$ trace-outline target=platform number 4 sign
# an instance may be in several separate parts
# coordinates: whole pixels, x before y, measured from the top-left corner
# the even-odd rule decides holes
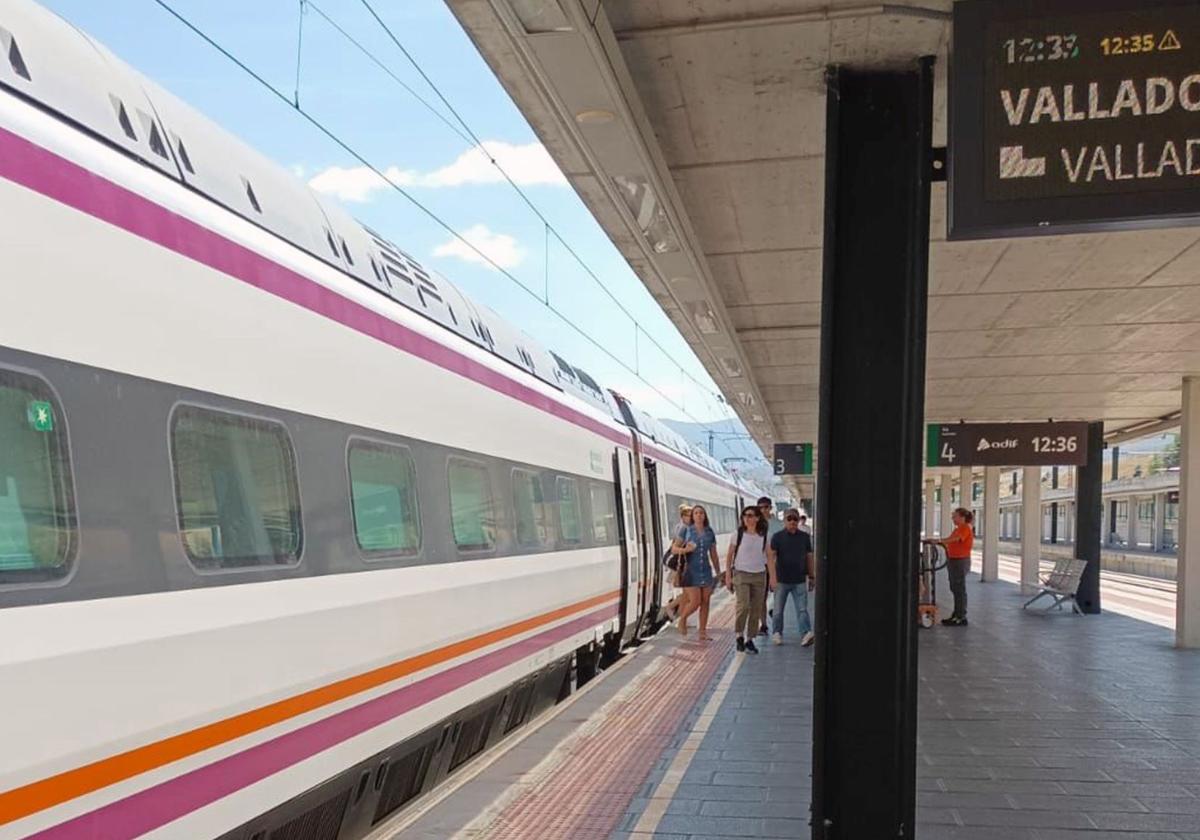
[[[794,443],[792,444],[775,444],[773,453],[774,475],[813,475],[813,447],[811,443]]]

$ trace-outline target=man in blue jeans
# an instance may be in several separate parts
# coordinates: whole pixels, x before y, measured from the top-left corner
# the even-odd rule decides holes
[[[777,645],[782,644],[784,612],[789,596],[792,600],[803,647],[811,645],[814,639],[807,604],[807,594],[813,587],[813,545],[809,534],[799,529],[800,515],[795,508],[785,511],[785,527],[771,538],[769,548],[770,554],[774,559],[777,577],[773,610],[773,642]]]

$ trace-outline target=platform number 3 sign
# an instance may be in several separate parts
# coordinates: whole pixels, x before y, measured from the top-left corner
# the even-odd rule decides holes
[[[783,443],[785,444],[774,444],[773,459],[775,475],[813,475],[813,447],[811,443]]]

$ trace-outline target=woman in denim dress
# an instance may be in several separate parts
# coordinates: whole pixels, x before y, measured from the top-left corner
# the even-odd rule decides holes
[[[712,639],[707,633],[709,606],[715,580],[721,573],[715,534],[708,523],[707,510],[699,504],[692,507],[692,521],[684,542],[695,545],[695,549],[687,556],[683,582],[688,603],[681,610],[679,620],[679,632],[686,637],[686,619],[693,612],[699,610],[699,639],[704,642]]]

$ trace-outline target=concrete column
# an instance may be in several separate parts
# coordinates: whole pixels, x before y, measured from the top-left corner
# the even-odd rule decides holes
[[[1040,572],[1039,564],[1042,526],[1040,467],[1025,467],[1023,471],[1022,485],[1022,534],[1021,585],[1022,593],[1032,595],[1036,590]]]
[[[960,499],[959,506],[968,510],[972,509],[971,491],[972,479],[972,471],[970,466],[965,466],[960,468],[959,484],[960,488]]]
[[[986,467],[984,471],[983,505],[984,515],[984,526],[982,576],[984,582],[996,581],[998,577],[998,554],[1000,531],[1000,515],[999,496],[1000,472],[998,467]]]
[[[1076,475],[1075,498],[1077,517],[1076,537],[1073,554],[1074,558],[1085,561],[1086,565],[1076,593],[1076,603],[1085,614],[1099,614],[1101,609],[1100,567],[1101,563],[1101,528],[1103,469],[1103,421],[1088,423],[1087,450],[1087,462],[1078,469]]]
[[[951,499],[953,486],[953,480],[951,474],[945,473],[941,476],[941,491],[940,520],[938,524],[938,534],[942,537],[949,536],[952,529],[951,513],[953,508]]]
[[[1127,508],[1126,537],[1126,548],[1134,551],[1137,547],[1137,542],[1139,538],[1138,531],[1138,519],[1139,519],[1137,506],[1138,500],[1136,496],[1130,496],[1126,498]]]
[[[1180,471],[1180,497],[1178,511],[1178,544],[1176,645],[1182,648],[1200,648],[1200,527],[1191,527],[1200,524],[1200,377],[1184,377],[1182,395]]]
[[[1162,551],[1165,539],[1165,527],[1166,493],[1159,493],[1154,496],[1154,532],[1153,551],[1157,552]]]
[[[924,535],[928,538],[933,536],[935,528],[935,481],[931,478],[925,480],[924,485]]]

